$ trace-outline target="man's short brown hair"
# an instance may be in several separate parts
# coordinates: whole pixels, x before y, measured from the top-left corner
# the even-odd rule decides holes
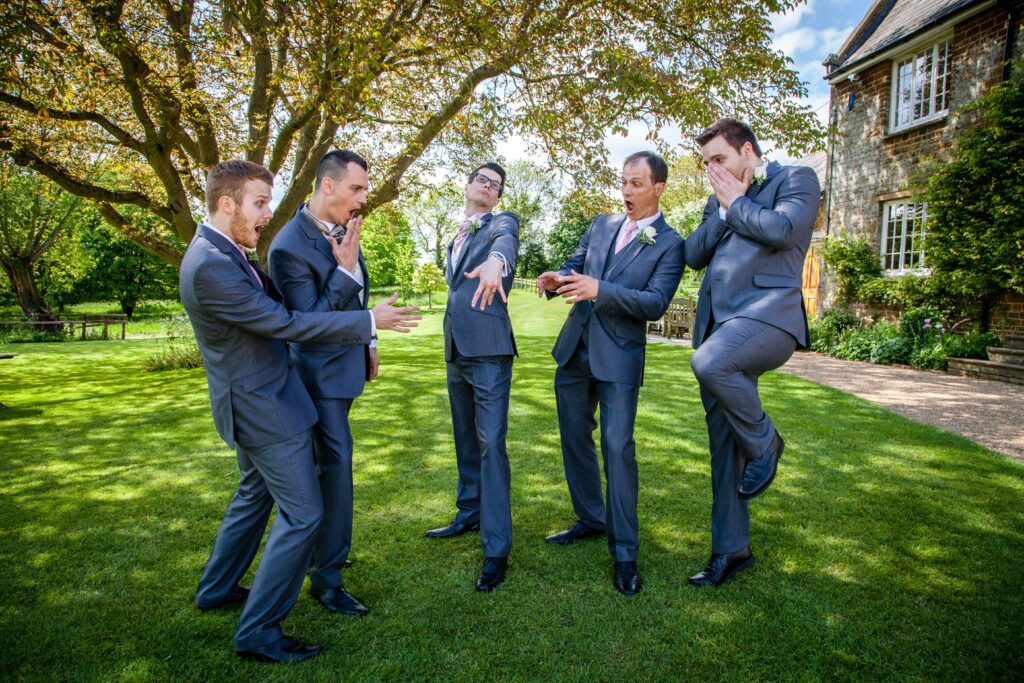
[[[722,118],[702,131],[695,139],[696,143],[702,147],[721,134],[728,144],[739,152],[745,142],[750,142],[755,154],[760,158],[762,153],[756,138],[749,126],[733,118]]]
[[[206,202],[208,210],[212,214],[216,212],[219,198],[223,196],[230,196],[236,203],[241,204],[244,198],[244,190],[246,182],[250,180],[262,180],[273,186],[274,175],[263,166],[249,161],[236,159],[221,162],[213,166],[208,173],[206,192]]]

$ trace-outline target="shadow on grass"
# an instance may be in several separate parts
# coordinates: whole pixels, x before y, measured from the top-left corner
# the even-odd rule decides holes
[[[351,416],[356,442],[355,567],[344,576],[349,589],[372,607],[370,618],[354,620],[329,616],[304,595],[285,624],[290,633],[327,644],[327,655],[303,667],[273,672],[281,680],[386,679],[477,680],[499,678],[577,680],[731,678],[1009,678],[1024,665],[1018,631],[1024,545],[1024,468],[955,436],[912,422],[833,390],[773,372],[762,383],[766,404],[788,441],[778,480],[752,507],[756,566],[722,590],[696,591],[685,578],[702,566],[709,548],[710,487],[703,415],[686,348],[651,347],[636,432],[640,478],[641,565],[645,591],[630,600],[611,588],[611,562],[603,539],[559,548],[541,540],[574,519],[564,482],[555,414],[550,336],[520,337],[521,357],[514,366],[509,442],[513,471],[514,544],[508,581],[491,596],[471,589],[481,558],[477,535],[433,542],[421,533],[453,516],[456,472],[439,335],[393,339],[382,350],[383,374],[356,403]],[[0,573],[0,637],[11,646],[0,652],[0,670],[16,678],[51,678],[58,672],[82,679],[227,678],[266,676],[266,670],[230,657],[230,639],[238,612],[198,614],[190,598],[238,475],[233,455],[214,433],[202,370],[147,374],[137,370],[154,343],[140,342],[39,346],[25,353],[19,375],[0,374],[0,394],[20,407],[0,417]]]

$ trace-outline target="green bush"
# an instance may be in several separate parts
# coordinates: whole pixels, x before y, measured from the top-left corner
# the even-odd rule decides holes
[[[898,351],[905,346],[910,347],[901,336],[899,327],[890,323],[880,322],[873,325],[851,330],[845,334],[837,346],[834,355],[840,358],[852,360],[891,363],[896,362],[907,362],[892,360],[874,360],[878,358],[889,358],[894,354],[893,342],[899,341],[894,350]],[[909,352],[903,355],[909,356]]]
[[[979,333],[973,332],[965,334],[955,334],[945,335],[942,339],[942,344],[947,358],[987,358],[987,348],[1000,346],[1000,338],[995,334],[990,332],[986,333]]]
[[[144,372],[155,372],[179,369],[190,369],[202,367],[203,362],[200,350],[188,322],[177,320],[169,327],[167,337],[162,340],[156,352],[144,361],[142,368]]]
[[[837,347],[845,335],[851,331],[860,327],[862,321],[848,309],[834,308],[828,310],[814,323],[810,327],[811,349],[834,356]]]
[[[871,363],[888,365],[895,364],[909,364],[914,349],[912,343],[907,339],[901,336],[895,338],[879,340],[872,348],[869,359]]]
[[[836,278],[836,296],[839,301],[845,303],[854,303],[860,298],[859,290],[864,282],[881,277],[881,262],[878,254],[869,242],[862,238],[834,237],[827,240],[821,248],[823,261]]]
[[[937,369],[941,370],[947,367],[946,353],[941,342],[917,348],[911,355],[910,362],[914,367],[926,369]]]

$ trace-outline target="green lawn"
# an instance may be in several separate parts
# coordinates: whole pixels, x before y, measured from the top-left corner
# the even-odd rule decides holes
[[[203,370],[143,373],[138,370],[159,340],[0,346],[21,355],[0,367],[0,446],[0,679],[153,680],[555,680],[560,681],[860,679],[917,680],[1018,679],[1023,669],[1024,465],[928,426],[915,424],[858,399],[778,372],[763,378],[763,394],[788,443],[774,488],[753,504],[755,567],[724,588],[698,591],[685,584],[708,553],[710,493],[706,433],[687,348],[652,345],[637,424],[643,593],[625,599],[611,586],[611,560],[602,541],[553,548],[541,539],[574,520],[561,469],[549,350],[567,306],[539,301],[520,292],[512,300],[521,357],[515,364],[510,425],[515,539],[508,580],[491,595],[472,590],[481,559],[477,536],[432,542],[421,534],[452,517],[455,478],[438,311],[412,336],[382,336],[382,374],[352,411],[356,443],[356,567],[346,572],[347,587],[373,609],[365,619],[328,615],[304,591],[284,628],[297,637],[326,644],[325,656],[291,668],[269,668],[237,659],[230,649],[237,612],[200,614],[191,596],[238,475],[232,453],[214,434]]]

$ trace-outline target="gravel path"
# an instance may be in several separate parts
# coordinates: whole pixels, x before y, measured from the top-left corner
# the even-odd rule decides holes
[[[1024,387],[1007,383],[950,375],[942,372],[919,370],[903,366],[887,366],[838,359],[813,352],[797,352],[781,370],[823,385],[835,388],[868,400],[915,421],[926,423],[957,433],[990,449],[1020,459],[1024,459]],[[650,340],[691,345],[689,340],[669,340],[652,336]]]

